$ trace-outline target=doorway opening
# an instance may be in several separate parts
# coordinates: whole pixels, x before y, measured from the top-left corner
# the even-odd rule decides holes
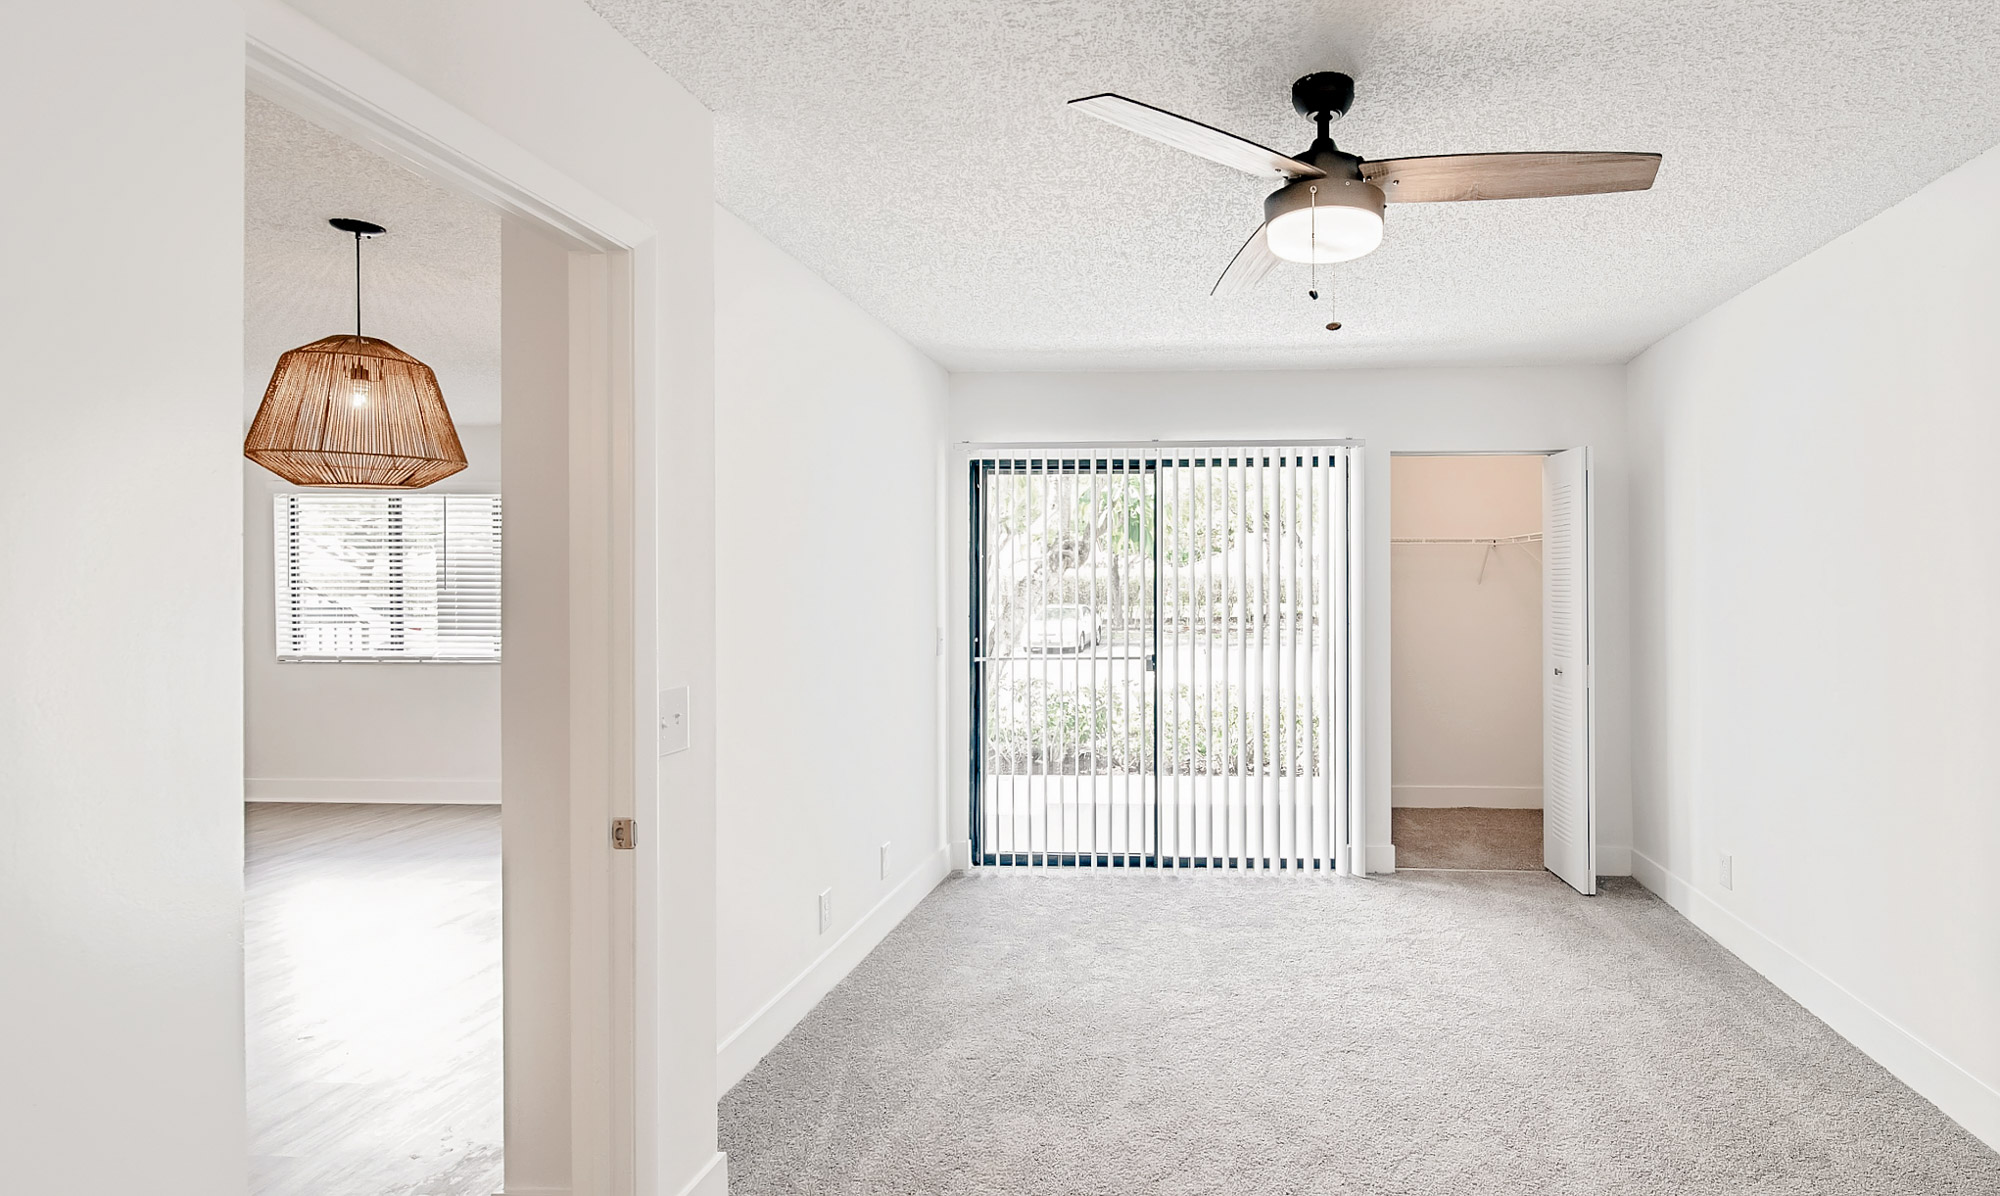
[[[403,721],[443,727],[428,738],[358,734],[339,721],[299,722],[297,775],[274,779],[255,720],[268,711],[249,676],[247,795],[292,803],[270,819],[254,806],[245,821],[251,898],[269,914],[246,962],[249,1007],[275,1015],[248,1027],[252,1148],[265,1156],[254,1192],[345,1190],[436,1192],[635,1190],[655,1133],[638,1115],[658,1075],[637,1041],[657,981],[656,846],[646,838],[613,842],[613,824],[657,817],[657,765],[644,730],[654,719],[657,567],[654,413],[655,297],[633,281],[652,267],[651,229],[310,24],[271,21],[245,42],[252,100],[320,181],[250,195],[246,260],[256,267],[259,209],[320,229],[331,216],[377,217],[390,234],[369,247],[453,248],[416,269],[406,331],[389,328],[384,253],[369,255],[371,329],[435,366],[470,466],[428,490],[350,497],[348,515],[385,521],[390,534],[353,541],[378,554],[395,609],[380,627],[297,577],[281,577],[274,635],[271,557],[245,619],[250,670],[271,663],[283,682],[327,695],[368,656],[369,681],[421,692],[483,669],[480,715],[457,702],[422,703]],[[376,990],[396,986],[390,947],[412,971],[376,1017],[344,1024],[369,1050],[380,1100],[338,1100],[354,1050],[311,1053],[321,1031],[282,1023],[287,989],[373,976]],[[273,366],[256,321],[300,315],[324,293],[351,304],[351,273],[311,252],[296,277],[246,302],[248,406]],[[246,486],[251,544],[288,552],[256,514],[304,527],[329,510],[303,501],[352,493],[313,489],[292,500],[255,474]],[[373,748],[463,747],[482,730],[477,768],[441,775],[432,756],[390,753],[359,778],[327,770],[357,762]],[[506,456],[505,576],[493,551],[487,590],[426,591],[426,580],[469,582],[475,541],[498,546],[501,456]],[[342,885],[407,890],[395,935],[359,933],[386,905],[338,898]],[[348,187],[385,171],[445,206],[367,210],[382,197]],[[288,618],[341,648],[282,660]],[[447,1003],[463,1054],[453,1062],[442,1038],[407,1041],[416,1026],[437,1031]],[[474,316],[483,366],[443,345]],[[444,285],[469,266],[488,284],[475,303]],[[365,718],[389,709],[363,698],[342,708]],[[463,651],[485,635],[494,651],[472,664]],[[284,951],[315,946],[303,971]],[[352,812],[361,825],[330,825],[335,808]],[[416,1072],[443,1063],[451,1074],[425,1082]],[[416,1079],[424,1101],[392,1100]],[[278,350],[311,337],[288,331]],[[437,543],[417,543],[435,519]]]
[[[1352,773],[1351,524],[1355,507],[1346,445],[1232,447],[1163,445],[976,454],[971,462],[972,574],[971,856],[980,865],[1348,871],[1359,828]]]
[[[1552,871],[1584,892],[1591,892],[1587,663],[1588,622],[1587,495],[1582,449],[1555,454],[1399,455],[1392,458],[1391,513],[1392,834],[1399,870]]]
[[[501,730],[502,574],[501,214],[253,93],[245,99],[245,419],[251,417],[280,353],[351,326],[355,297],[345,273],[351,248],[329,218],[362,218],[388,229],[366,247],[364,332],[413,354],[435,371],[468,465],[422,490],[299,487],[245,460],[245,1059],[253,1196],[282,1196],[332,1190],[491,1194],[504,1184]]]

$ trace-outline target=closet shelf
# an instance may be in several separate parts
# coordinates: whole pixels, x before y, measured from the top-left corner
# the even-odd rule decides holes
[[[1522,535],[1503,537],[1470,537],[1448,538],[1413,537],[1392,537],[1391,544],[1478,544],[1491,546],[1540,542],[1543,538],[1541,532]]]

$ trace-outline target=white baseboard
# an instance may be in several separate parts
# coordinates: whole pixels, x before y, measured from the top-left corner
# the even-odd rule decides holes
[[[1671,872],[1642,852],[1635,850],[1631,852],[1634,879],[1692,922],[1697,921],[1691,912],[1694,890],[1686,881]]]
[[[973,867],[971,842],[968,838],[954,841],[949,845],[951,870],[957,872],[968,871]]]
[[[245,779],[245,800],[256,802],[306,802],[383,804],[500,804],[500,780],[419,778],[393,779],[250,777]]]
[[[735,1085],[808,1014],[815,1005],[899,924],[950,871],[949,848],[940,846],[808,966],[738,1028],[723,1038],[717,1048],[717,1097]]]
[[[1632,875],[1633,863],[1633,853],[1631,848],[1623,846],[1609,846],[1599,845],[1597,849],[1597,875],[1602,876],[1628,877]]]
[[[1367,873],[1372,874],[1388,874],[1396,871],[1396,851],[1393,844],[1383,843],[1371,843],[1367,849]]]
[[[1631,852],[1632,876],[1698,927],[1757,971],[1819,1019],[1986,1144],[2000,1151],[2000,1091],[1979,1079],[1685,880],[1637,850]]]
[[[725,1152],[717,1151],[703,1166],[678,1192],[676,1196],[727,1196],[727,1157]],[[509,1187],[493,1196],[570,1196],[571,1188],[533,1187]]]
[[[1391,788],[1392,807],[1409,808],[1462,808],[1539,809],[1543,807],[1543,788],[1539,786],[1415,785],[1396,785]]]
[[[718,1151],[688,1183],[681,1188],[677,1196],[727,1196],[728,1189],[727,1176],[727,1157],[725,1152]]]

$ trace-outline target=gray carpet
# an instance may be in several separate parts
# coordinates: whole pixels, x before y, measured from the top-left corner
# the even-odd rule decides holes
[[[947,880],[720,1104],[721,1130],[736,1195],[771,1193],[1342,1193],[1399,1196],[1726,1194],[1730,1196],[1992,1196],[2000,1191],[2000,1159],[1654,898],[1626,880],[1584,899],[1545,874],[1407,874],[1367,881],[1190,875],[983,874]]]
[[[1543,812],[1539,809],[1453,808],[1397,808],[1392,810],[1392,839],[1396,849],[1396,864],[1399,869],[1492,870],[1540,871],[1543,867]]]

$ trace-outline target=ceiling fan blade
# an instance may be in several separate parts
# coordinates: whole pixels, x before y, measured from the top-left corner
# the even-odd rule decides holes
[[[1229,296],[1247,291],[1263,278],[1281,260],[1270,250],[1268,239],[1265,235],[1266,225],[1260,224],[1246,241],[1218,279],[1211,291],[1211,296]]]
[[[1380,188],[1389,202],[1441,202],[1566,196],[1646,190],[1652,186],[1661,161],[1659,154],[1633,153],[1525,152],[1434,156],[1362,162],[1363,176]]]
[[[1070,106],[1115,125],[1170,146],[1255,175],[1274,178],[1301,178],[1324,177],[1324,171],[1259,144],[1193,120],[1109,92],[1069,101]]]

